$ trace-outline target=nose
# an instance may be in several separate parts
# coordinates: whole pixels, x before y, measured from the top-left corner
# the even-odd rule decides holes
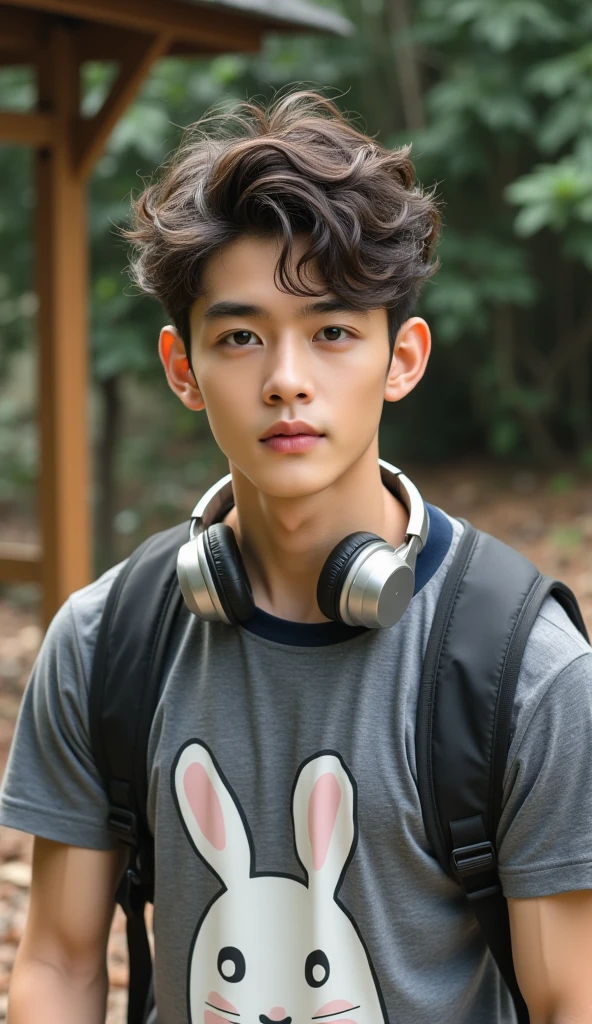
[[[275,1007],[270,1010],[270,1015],[261,1014],[259,1017],[260,1024],[291,1024],[292,1020],[292,1016],[287,1016],[284,1007]]]
[[[265,400],[271,400],[272,396],[278,396],[282,398],[285,405],[292,403],[296,397],[310,398],[313,393],[313,384],[310,373],[310,365],[305,361],[299,360],[297,347],[288,344],[281,349],[281,355],[276,352],[271,363],[266,371],[266,378],[263,390]]]

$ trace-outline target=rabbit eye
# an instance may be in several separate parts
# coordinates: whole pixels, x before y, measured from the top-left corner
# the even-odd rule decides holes
[[[217,965],[219,973],[226,981],[233,982],[238,982],[242,981],[245,975],[246,968],[245,959],[240,950],[235,947],[228,946],[222,948],[218,955]]]
[[[328,979],[330,972],[330,965],[327,957],[322,950],[316,950],[308,955],[305,965],[305,977],[308,985],[314,988],[322,987]]]

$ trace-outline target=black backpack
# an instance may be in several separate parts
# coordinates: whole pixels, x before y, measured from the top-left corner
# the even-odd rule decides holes
[[[561,582],[543,576],[529,560],[497,539],[462,520],[464,530],[438,600],[424,662],[417,710],[416,745],[418,787],[428,842],[444,871],[462,887],[478,920],[487,943],[514,1000],[519,1024],[528,1024],[529,1016],[514,973],[507,905],[501,889],[496,864],[496,833],[501,811],[502,781],[510,737],[513,701],[524,649],[543,600],[552,593],[587,641],[588,634],[573,592]],[[126,914],[130,968],[128,1024],[145,1024],[154,1005],[151,955],[144,919],[145,904],[154,900],[154,843],[146,821],[148,737],[162,682],[162,665],[176,617],[191,615],[183,600],[176,573],[177,552],[189,535],[189,521],[149,537],[132,553],[110,589],[98,633],[90,689],[90,732],[93,752],[110,801],[108,825],[112,834],[129,847],[129,863],[115,897]]]

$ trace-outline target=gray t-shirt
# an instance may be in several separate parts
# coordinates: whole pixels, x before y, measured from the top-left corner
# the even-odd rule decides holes
[[[436,603],[462,528],[441,511],[430,507],[430,538],[418,561],[416,592],[401,622],[385,630],[352,629],[337,623],[292,624],[258,610],[251,621],[238,627],[181,617],[173,636],[149,746],[149,817],[156,847],[155,980],[159,1024],[289,1023],[358,1024],[509,1024],[516,1019],[510,999],[461,890],[442,871],[428,846],[418,797],[414,734],[420,673]],[[532,897],[592,887],[592,651],[554,599],[547,599],[532,630],[518,683],[498,839],[501,881],[507,897]],[[0,823],[54,840],[95,849],[113,848],[106,827],[107,802],[89,746],[88,685],[100,615],[121,563],[67,599],[49,627],[25,692],[2,792]]]

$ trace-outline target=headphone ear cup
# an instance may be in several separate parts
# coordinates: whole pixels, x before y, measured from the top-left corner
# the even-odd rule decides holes
[[[203,534],[205,553],[220,602],[229,620],[233,624],[249,619],[255,612],[255,605],[251,587],[234,532],[231,527],[223,523],[213,523]]]
[[[317,602],[323,615],[330,619],[337,621],[343,621],[339,613],[339,604],[344,582],[352,562],[362,549],[377,541],[384,543],[384,539],[372,533],[359,531],[348,535],[333,548],[325,562],[320,574],[317,586]]]

